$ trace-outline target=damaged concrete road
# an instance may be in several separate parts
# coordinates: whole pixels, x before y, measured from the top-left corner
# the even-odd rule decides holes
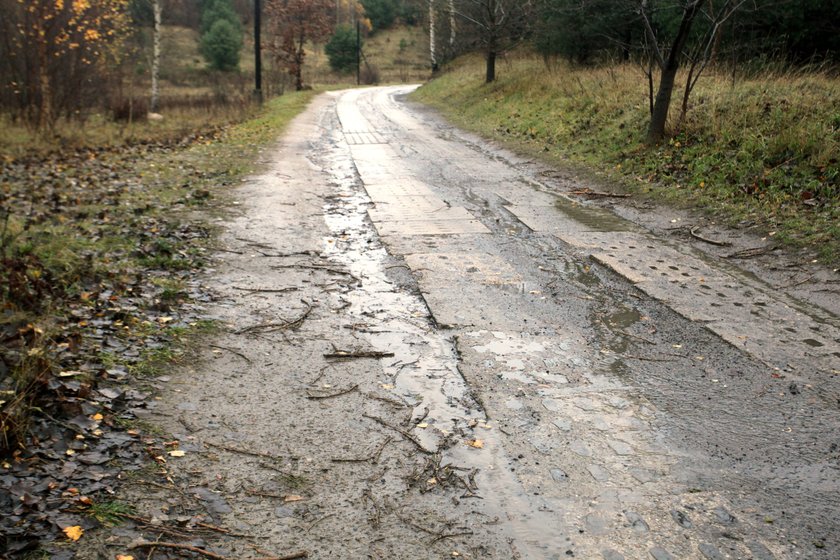
[[[271,167],[235,192],[240,214],[224,223],[227,252],[207,281],[221,296],[209,313],[223,325],[207,356],[179,373],[148,419],[174,434],[183,453],[167,459],[175,494],[159,488],[132,497],[143,516],[167,519],[201,507],[212,522],[253,538],[222,536],[207,547],[229,559],[305,553],[311,558],[721,559],[836,558],[840,553],[840,324],[833,310],[794,297],[730,263],[658,236],[606,209],[562,196],[541,168],[461,134],[405,100],[408,86],[326,93],[295,122],[276,152],[266,155]]]

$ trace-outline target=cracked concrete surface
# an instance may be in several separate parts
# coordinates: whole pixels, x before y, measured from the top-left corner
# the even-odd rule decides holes
[[[220,297],[209,313],[226,327],[214,344],[238,349],[250,362],[224,351],[182,370],[151,418],[174,432],[190,452],[174,467],[198,489],[217,521],[262,537],[263,550],[306,549],[312,558],[577,558],[597,559],[836,558],[840,552],[840,503],[837,498],[840,454],[840,331],[836,315],[719,260],[660,237],[610,211],[563,197],[535,165],[454,130],[404,99],[410,87],[385,87],[324,94],[298,119],[271,158],[271,168],[238,189],[240,214],[225,224],[224,243],[243,254],[228,253],[207,280]],[[256,555],[246,544],[232,540],[221,549],[234,558]],[[377,353],[378,358],[329,359],[336,350]],[[151,493],[145,507],[159,508],[159,496]],[[311,309],[299,325],[283,326]],[[265,455],[237,453],[224,448],[248,449]]]

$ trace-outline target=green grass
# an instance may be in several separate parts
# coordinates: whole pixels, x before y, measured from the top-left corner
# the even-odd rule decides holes
[[[124,515],[135,515],[135,511],[133,507],[127,504],[117,501],[109,501],[105,502],[94,502],[87,511],[88,515],[94,518],[105,526],[114,526],[121,525],[125,520]]]
[[[455,124],[499,140],[510,147],[558,165],[584,167],[639,195],[681,206],[698,208],[732,223],[754,222],[791,246],[815,248],[824,262],[837,264],[840,257],[840,80],[822,73],[776,73],[732,82],[731,76],[707,74],[694,90],[687,119],[666,143],[651,148],[643,142],[649,113],[645,79],[637,67],[626,65],[581,70],[558,62],[548,66],[538,57],[519,54],[500,64],[498,82],[483,84],[483,60],[476,56],[463,58],[415,94],[415,98],[440,109]],[[678,88],[674,97],[677,105],[683,94]]]

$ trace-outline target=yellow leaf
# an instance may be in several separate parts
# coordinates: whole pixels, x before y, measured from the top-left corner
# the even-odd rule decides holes
[[[134,557],[129,555],[116,555],[116,560],[134,560]]]
[[[470,440],[466,443],[471,447],[480,449],[484,447],[484,443],[483,440],[479,439],[473,439],[475,440]]]
[[[300,501],[304,500],[305,499],[301,496],[297,495],[288,495],[283,498],[283,499],[285,503]]]
[[[168,454],[172,457],[181,457],[185,456],[186,453],[182,450],[172,450],[174,451],[169,451]]]
[[[104,416],[100,413],[97,413],[93,415],[92,414],[91,419],[98,422],[99,421],[103,420]]]
[[[80,539],[84,532],[81,526],[70,526],[63,529],[63,531],[68,538],[73,541],[77,541]]]

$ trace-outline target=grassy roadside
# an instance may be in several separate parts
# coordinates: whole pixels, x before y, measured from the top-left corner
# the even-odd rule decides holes
[[[756,224],[792,246],[818,248],[822,260],[833,265],[840,260],[840,80],[824,74],[772,74],[746,79],[709,74],[696,85],[687,119],[669,142],[654,148],[642,143],[648,114],[645,80],[639,69],[630,65],[578,70],[559,62],[548,67],[537,56],[511,56],[500,68],[500,79],[492,85],[483,84],[483,59],[466,56],[415,94],[415,98],[436,108],[457,125],[503,142],[507,146],[560,166],[572,164],[601,173],[635,194],[675,205],[698,208],[732,224]],[[677,114],[681,90],[674,95]]]
[[[95,146],[99,133],[69,148],[37,141],[28,153],[6,144],[0,162],[0,362],[0,449],[5,454],[26,452],[33,411],[40,418],[80,413],[100,382],[111,377],[161,371],[188,334],[203,324],[184,309],[200,291],[193,281],[194,274],[205,264],[213,233],[195,211],[206,209],[243,175],[252,170],[257,150],[273,141],[294,116],[301,112],[316,93],[310,91],[274,98],[239,124],[226,125],[222,122],[194,124],[189,137],[173,142],[169,126],[139,141]],[[176,124],[186,130],[191,122],[182,120]]]
[[[295,115],[302,111],[316,93],[311,91],[274,98],[241,122],[226,126],[216,122],[207,130],[194,127],[188,139],[173,142],[165,133],[146,141],[97,147],[90,140],[71,148],[38,144],[29,154],[0,156],[0,499],[8,508],[0,520],[0,558],[65,558],[69,549],[84,550],[90,545],[84,532],[121,520],[131,510],[112,500],[117,481],[158,469],[168,450],[154,451],[161,434],[138,412],[150,407],[174,365],[196,352],[196,342],[216,325],[201,319],[199,305],[208,298],[197,276],[212,252],[214,231],[205,218],[224,211],[229,187],[254,168],[257,151],[273,142]],[[93,470],[91,478],[78,475]]]

